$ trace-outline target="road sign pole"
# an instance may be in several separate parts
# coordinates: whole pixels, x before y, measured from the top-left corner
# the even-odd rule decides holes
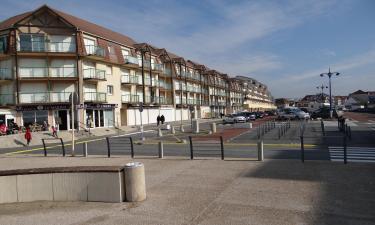
[[[72,123],[72,154],[71,152],[72,156],[75,156],[75,144],[74,129],[74,120],[75,122],[74,113],[74,95],[72,92],[71,96],[72,94],[71,101],[71,107]]]

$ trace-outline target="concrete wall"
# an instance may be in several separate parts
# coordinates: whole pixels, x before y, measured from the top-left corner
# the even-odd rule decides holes
[[[181,109],[167,108],[153,108],[151,109],[144,109],[142,113],[143,114],[140,113],[138,109],[127,109],[127,125],[140,125],[141,123],[141,116],[142,114],[142,123],[145,124],[155,123],[158,121],[156,120],[158,115],[164,115],[165,119],[165,122],[179,121],[181,118]],[[190,113],[188,109],[183,109],[182,112],[182,120],[186,120],[190,119]]]
[[[23,202],[39,201],[43,200],[50,201],[89,201],[112,202],[123,202],[125,199],[124,176],[123,172],[78,172],[76,173],[59,173],[37,174],[0,176],[0,203]]]

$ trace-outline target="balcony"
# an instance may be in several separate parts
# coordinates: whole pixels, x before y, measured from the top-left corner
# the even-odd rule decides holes
[[[175,99],[175,103],[177,104],[181,104],[181,98],[180,97],[176,97]],[[186,99],[184,96],[182,99],[182,104],[186,104]]]
[[[125,64],[127,64],[134,65],[138,67],[139,65],[139,61],[137,57],[135,57],[128,55],[123,56],[124,58]]]
[[[142,81],[138,79],[140,78],[137,76],[126,75],[122,75],[121,78],[121,83],[124,84],[142,84]]]
[[[20,93],[20,100],[19,98],[20,104],[45,103],[68,103],[71,92],[37,92],[35,93]]]
[[[84,101],[87,102],[104,102],[108,101],[106,99],[106,93],[102,92],[84,92]]]
[[[76,44],[73,42],[58,42],[38,41],[25,41],[21,40],[19,46],[18,51],[23,52],[41,52],[62,53],[72,53],[76,52]]]
[[[169,83],[167,83],[163,81],[159,81],[159,87],[160,89],[171,90],[172,89],[172,85]]]
[[[0,80],[12,80],[12,74],[10,69],[8,68],[0,68]]]
[[[88,56],[92,56],[102,58],[106,57],[105,56],[105,52],[104,48],[101,47],[96,45],[85,45],[86,52]]]
[[[102,80],[106,80],[106,72],[105,70],[101,70],[93,68],[86,68],[88,69],[83,69],[83,79],[86,80],[97,80],[95,81]]]
[[[19,67],[19,77],[28,79],[41,78],[76,78],[76,68],[74,67]]]
[[[14,95],[12,94],[0,94],[0,106],[10,105],[14,104]]]
[[[152,70],[157,71],[163,71],[163,64],[153,63],[151,65]]]
[[[121,97],[122,103],[131,103],[135,104],[140,102],[140,97],[141,96],[137,95],[125,94],[127,95],[122,95]]]
[[[171,69],[167,68],[165,68],[163,73],[165,76],[169,76],[169,78],[172,74],[172,73]]]
[[[49,70],[49,76],[53,78],[76,78],[77,76],[76,71],[76,67],[50,67]]]

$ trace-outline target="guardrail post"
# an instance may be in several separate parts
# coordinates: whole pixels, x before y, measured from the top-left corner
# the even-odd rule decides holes
[[[107,152],[108,158],[111,156],[110,148],[110,144],[109,137],[106,137],[107,146],[108,154]]]
[[[221,151],[221,159],[224,160],[224,151],[223,138],[224,137],[220,136]]]
[[[47,156],[47,152],[45,142],[43,138],[42,140],[44,152],[44,156],[46,157]]]
[[[345,134],[343,137],[344,154],[344,164],[347,164],[347,138]]]
[[[193,152],[193,147],[192,138],[193,137],[189,136],[190,146],[190,158],[192,161],[194,157]]]
[[[305,159],[304,145],[304,141],[303,136],[300,136],[301,148],[301,160],[303,164]]]
[[[163,142],[161,141],[159,141],[158,146],[158,156],[159,158],[163,158],[163,154],[164,156],[163,151]]]
[[[263,140],[258,140],[257,144],[258,152],[258,161],[263,161],[264,159],[263,144]]]
[[[62,148],[62,154],[64,158],[65,156],[65,148],[64,143],[62,138],[60,138],[60,140]]]
[[[131,150],[131,158],[134,158],[134,147],[133,138],[131,137],[129,137]]]
[[[87,147],[88,147],[87,144],[88,146],[87,142],[84,142],[83,145],[83,156],[86,157],[88,156]]]

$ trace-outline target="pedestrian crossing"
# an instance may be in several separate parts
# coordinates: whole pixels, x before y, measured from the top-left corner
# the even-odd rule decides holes
[[[347,161],[350,162],[368,162],[375,163],[375,147],[347,147]],[[343,162],[344,160],[344,148],[341,146],[329,146],[330,160],[333,161]]]

